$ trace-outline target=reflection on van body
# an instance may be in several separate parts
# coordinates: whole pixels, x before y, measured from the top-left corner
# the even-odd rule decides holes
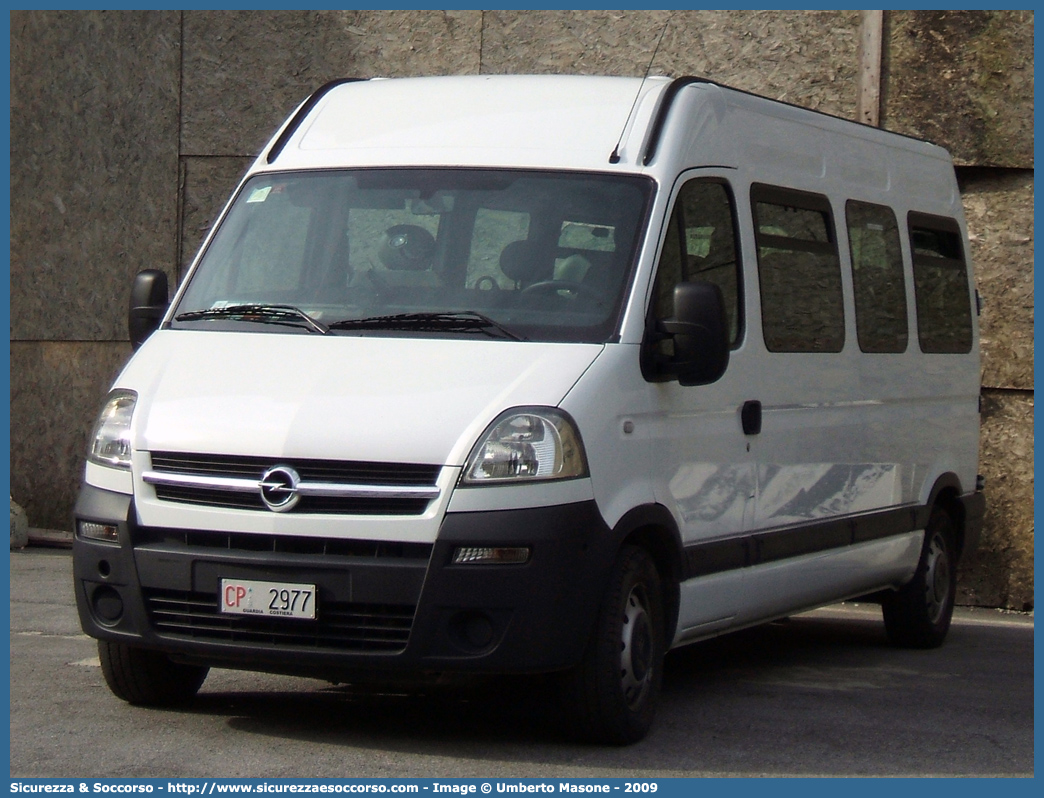
[[[746,501],[754,494],[754,484],[750,469],[733,465],[723,466],[712,463],[697,463],[684,465],[670,481],[671,495],[677,503],[687,523],[704,524],[728,519],[731,529],[740,528]]]
[[[759,491],[759,522],[769,525],[781,525],[871,511],[878,508],[896,506],[901,503],[899,464],[803,464],[790,466],[770,464],[759,467],[758,475]]]

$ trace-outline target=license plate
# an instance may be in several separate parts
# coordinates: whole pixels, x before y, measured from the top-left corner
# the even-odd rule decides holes
[[[222,613],[315,620],[316,616],[316,587],[312,585],[233,579],[221,579],[219,608]]]

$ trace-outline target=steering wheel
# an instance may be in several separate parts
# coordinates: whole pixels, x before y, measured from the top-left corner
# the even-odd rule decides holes
[[[552,294],[564,298],[560,292],[569,292],[569,299],[573,300],[583,297],[594,299],[601,297],[601,292],[588,285],[571,281],[554,279],[536,282],[528,286],[521,291],[521,297],[541,296],[547,294]]]

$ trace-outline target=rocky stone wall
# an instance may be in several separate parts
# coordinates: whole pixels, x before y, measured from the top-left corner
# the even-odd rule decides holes
[[[142,268],[161,268],[177,281],[236,183],[276,126],[315,88],[333,78],[508,72],[700,75],[743,89],[850,118],[856,115],[861,17],[858,11],[352,11],[11,12],[11,470],[13,498],[25,507],[34,527],[66,527],[82,469],[87,436],[107,386],[130,352],[124,329],[131,276]],[[962,600],[992,606],[1033,606],[1033,519],[1033,13],[1028,11],[906,11],[885,13],[880,120],[883,127],[935,140],[954,152],[965,201],[979,288],[986,302],[982,317],[984,398],[982,468],[991,494],[983,549],[962,575]]]

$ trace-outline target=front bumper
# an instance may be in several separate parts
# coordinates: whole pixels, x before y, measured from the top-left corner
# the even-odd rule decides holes
[[[183,660],[236,668],[307,674],[334,679],[359,672],[538,672],[567,668],[579,661],[593,625],[613,556],[611,536],[593,501],[533,509],[446,514],[435,544],[396,544],[150,529],[136,525],[132,497],[84,485],[76,505],[75,521],[85,520],[116,525],[120,543],[106,543],[75,536],[74,571],[78,612],[84,631],[94,637],[168,652]],[[320,618],[308,621],[221,615],[218,611],[218,588],[222,577],[317,585]],[[458,545],[528,546],[532,554],[523,565],[452,565],[452,554]]]

